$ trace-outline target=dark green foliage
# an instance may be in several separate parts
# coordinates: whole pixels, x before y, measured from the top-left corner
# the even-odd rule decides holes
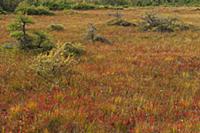
[[[99,3],[107,5],[119,6],[123,5],[127,5],[131,2],[127,0],[102,0],[100,1],[99,2]]]
[[[26,27],[28,26],[26,25],[33,24],[33,21],[29,18],[25,16],[21,15],[19,16],[18,16],[15,22],[9,25],[9,31],[11,32],[11,36],[15,38],[19,41],[21,47],[24,48],[28,47],[32,45],[32,38],[29,33],[28,34]]]
[[[37,31],[32,33],[27,30],[27,25],[32,24],[33,24],[33,21],[28,17],[24,15],[19,15],[21,16],[18,16],[15,22],[10,24],[8,28],[10,32],[11,37],[16,38],[16,39],[18,42],[21,49],[40,49],[41,51],[45,51],[49,50],[53,48],[53,45],[46,33]]]
[[[47,7],[51,10],[61,10],[65,9],[65,7],[59,3],[56,3],[52,2],[48,4]]]
[[[54,46],[49,37],[50,36],[46,35],[48,34],[42,31],[37,31],[35,32],[34,33],[35,37],[34,40],[35,48],[40,49],[43,51],[47,51],[52,49]]]
[[[182,23],[176,19],[174,18],[165,18],[159,17],[153,14],[148,14],[143,18],[143,22],[140,25],[141,30],[144,31],[149,31],[166,32],[172,32],[176,31],[189,30],[190,28],[190,26],[183,23]]]
[[[0,0],[0,8],[1,8],[6,11],[14,11],[18,4],[18,3],[22,1],[23,0]]]
[[[5,12],[0,6],[0,14],[6,14],[6,10]]]
[[[60,10],[67,9],[71,9],[74,4],[75,3],[70,2],[66,2],[62,1],[64,2],[60,1],[56,2],[57,1],[53,1],[49,2],[43,3],[44,6],[46,6],[51,10]]]

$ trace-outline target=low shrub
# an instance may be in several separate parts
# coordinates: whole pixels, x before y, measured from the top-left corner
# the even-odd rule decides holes
[[[52,24],[48,26],[48,29],[52,31],[63,31],[64,30],[64,26],[61,24]]]
[[[122,26],[126,27],[131,26],[136,26],[136,24],[132,23],[122,19],[114,19],[109,21],[108,20],[107,24],[112,26],[116,25],[117,26]]]
[[[96,8],[95,5],[91,4],[81,3],[79,3],[75,5],[72,7],[72,9],[77,10],[91,10]]]
[[[35,7],[37,6],[32,6],[28,8],[27,13],[29,15],[52,15],[55,14],[51,12],[47,7],[41,6]]]
[[[115,18],[107,22],[107,24],[113,26],[111,25],[122,26],[126,27],[131,26],[136,26],[136,24],[132,23],[127,21],[122,18],[123,16],[123,14],[121,14],[119,9],[118,8],[114,14],[109,14],[109,16],[113,16]]]
[[[51,10],[63,10],[64,8],[65,7],[61,6],[61,4],[56,2],[51,2],[53,3],[48,3],[47,7]]]
[[[178,31],[189,30],[190,28],[190,26],[181,22],[174,18],[165,18],[159,17],[153,14],[148,14],[143,18],[143,21],[140,25],[140,29],[143,31],[148,31],[165,32],[171,32]]]
[[[54,48],[54,45],[48,35],[48,34],[42,31],[35,31],[34,34],[35,38],[34,36],[34,41],[35,49],[40,50],[42,52],[52,50],[50,49]]]
[[[44,78],[46,80],[48,80],[55,84],[60,84],[66,81],[66,78],[69,77],[72,70],[73,66],[76,62],[73,56],[65,56],[65,45],[63,44],[58,44],[57,47],[56,47],[50,51],[48,52],[50,53],[42,54],[38,55],[34,60],[34,64],[31,66],[34,71],[40,76]]]
[[[71,56],[80,57],[84,52],[85,51],[83,46],[81,45],[83,44],[77,43],[68,42],[63,45],[65,45],[64,49],[64,53],[66,57],[69,56]]]
[[[73,3],[67,2],[50,2],[45,5],[51,10],[57,10],[70,9],[72,8]]]
[[[16,9],[16,12],[19,12],[23,14],[32,15],[53,15],[53,13],[47,8],[49,7],[40,6],[36,6],[32,5],[32,6],[28,3],[25,1],[24,1],[20,3]]]
[[[103,36],[99,35],[96,35],[93,39],[94,42],[97,42],[95,41],[107,44],[112,44],[112,42]]]

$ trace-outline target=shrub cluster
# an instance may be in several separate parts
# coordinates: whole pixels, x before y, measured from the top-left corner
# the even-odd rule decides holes
[[[41,6],[36,6],[32,5],[32,6],[28,3],[25,1],[23,2],[21,2],[16,9],[16,12],[19,12],[24,14],[33,15],[53,15],[53,13],[47,8],[49,7]]]
[[[47,7],[51,10],[58,10],[71,9],[74,4],[75,3],[69,2],[55,1],[48,1],[50,2],[46,2],[42,4]]]
[[[159,17],[153,14],[147,14],[143,19],[143,21],[140,25],[141,30],[144,31],[149,31],[166,32],[172,32],[180,30],[182,31],[183,30],[188,30],[190,29],[189,25],[187,25],[183,23],[182,23],[176,19],[174,18],[165,18]]]
[[[111,14],[108,15],[111,16],[115,17],[115,18],[107,22],[107,24],[112,26],[116,25],[117,26],[122,26],[126,27],[131,26],[136,26],[136,24],[132,23],[127,21],[122,18],[123,15],[119,12],[119,9],[117,9],[116,12],[117,13]]]
[[[27,14],[30,15],[53,15],[54,13],[50,11],[49,10],[47,7],[41,6],[35,7],[37,6],[30,6],[27,11]]]
[[[63,31],[64,30],[64,26],[61,24],[52,24],[48,26],[48,29],[52,31]]]

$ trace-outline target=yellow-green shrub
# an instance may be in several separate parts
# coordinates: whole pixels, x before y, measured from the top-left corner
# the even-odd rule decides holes
[[[48,52],[50,53],[42,54],[38,55],[34,60],[32,67],[37,73],[39,75],[45,79],[47,80],[51,80],[51,82],[56,83],[56,84],[61,82],[65,80],[69,77],[70,77],[70,72],[72,72],[73,65],[76,63],[75,58],[74,60],[73,56],[67,56],[66,58],[64,51],[65,45],[61,44],[58,44],[56,48],[55,48]]]

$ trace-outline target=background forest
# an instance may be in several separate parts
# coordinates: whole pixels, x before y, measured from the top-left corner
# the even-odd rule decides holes
[[[44,5],[50,8],[54,7],[65,8],[69,8],[75,4],[80,3],[82,3],[93,4],[97,6],[99,5],[103,5],[122,6],[149,6],[168,5],[180,6],[185,5],[196,5],[200,4],[200,1],[198,0],[26,0],[32,4],[37,5]],[[1,0],[0,3],[0,7],[8,11],[13,11],[20,2],[24,0]]]

